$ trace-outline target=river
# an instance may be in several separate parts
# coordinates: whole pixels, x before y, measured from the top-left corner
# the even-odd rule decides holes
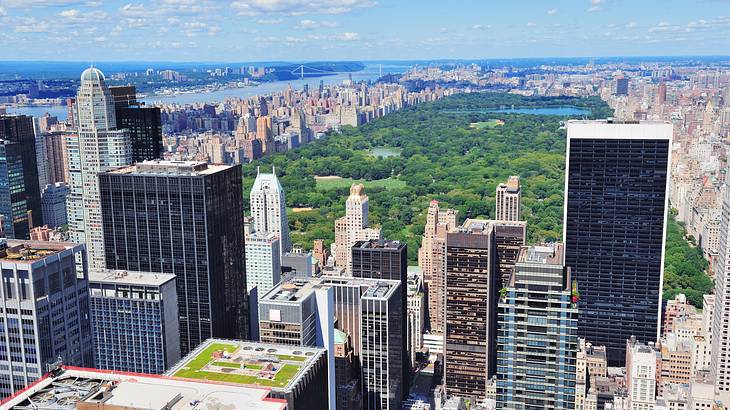
[[[263,83],[259,85],[239,88],[229,88],[212,91],[164,96],[158,95],[150,95],[140,100],[148,104],[187,104],[221,102],[231,98],[246,98],[271,94],[285,90],[290,85],[295,90],[303,88],[305,84],[309,84],[309,89],[317,89],[321,80],[326,85],[338,84],[349,78],[348,72],[329,76],[307,78],[298,80],[269,82]],[[6,107],[9,113],[23,114],[38,117],[42,116],[47,112],[61,120],[65,120],[67,116],[66,106],[56,105],[52,106],[38,106]],[[379,65],[367,65],[363,70],[351,73],[353,82],[374,80],[379,78]],[[407,65],[382,65],[383,74],[404,72],[411,67]]]

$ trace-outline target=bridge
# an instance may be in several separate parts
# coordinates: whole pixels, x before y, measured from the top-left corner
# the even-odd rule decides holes
[[[302,64],[296,67],[289,71],[292,74],[299,74],[300,79],[304,79],[307,75],[311,76],[315,75],[330,74],[350,74],[353,72],[347,71],[338,71],[323,69],[307,66]],[[380,67],[380,77],[382,77],[382,64]]]

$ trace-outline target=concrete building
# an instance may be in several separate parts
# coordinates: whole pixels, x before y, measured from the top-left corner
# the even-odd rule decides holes
[[[322,382],[328,379],[328,351],[322,348],[295,346],[223,339],[209,339],[202,343],[167,372],[166,376],[174,378],[202,378],[195,373],[204,372],[206,380],[214,382],[225,382],[230,386],[253,387],[269,389],[269,398],[285,400],[285,410],[327,409],[329,404],[327,383]],[[249,408],[247,401],[240,401],[232,405],[232,408]],[[239,376],[232,379],[232,375]]]
[[[552,245],[524,247],[518,257],[511,280],[500,292],[497,332],[497,407],[506,409],[533,408],[575,410],[576,387],[576,360],[578,348],[577,327],[577,289],[573,289],[570,269],[563,265],[563,244]]]
[[[255,231],[261,233],[272,233],[276,235],[280,238],[280,256],[292,250],[288,219],[286,213],[286,203],[284,191],[277,178],[275,173],[261,173],[257,171],[257,175],[251,190],[249,205],[254,224]]]
[[[519,176],[510,176],[506,183],[500,183],[496,189],[496,220],[511,221],[519,221],[521,218],[520,205],[521,207],[521,189]]]
[[[407,331],[408,351],[410,355],[410,360],[411,368],[414,368],[416,364],[416,354],[421,351],[425,317],[425,297],[422,279],[420,275],[416,274],[409,274],[407,282]]]
[[[335,359],[334,292],[332,288],[322,284],[316,279],[295,276],[284,282],[280,283],[275,287],[259,298],[258,306],[259,312],[259,330],[261,342],[291,346],[320,347],[326,349],[328,365],[328,408],[335,408],[336,404]]]
[[[89,278],[90,307],[96,367],[100,369],[139,373],[162,374],[181,358],[180,350],[177,288],[175,281],[175,275],[158,273],[117,271],[102,269],[90,271]]]
[[[70,188],[65,183],[57,182],[58,183],[46,185],[42,193],[41,197],[43,220],[46,225],[51,228],[55,228],[63,226],[67,224],[67,209],[66,205],[67,197],[70,192]]]
[[[449,231],[457,227],[458,221],[458,211],[451,209],[441,210],[437,201],[432,200],[428,209],[425,227],[418,255],[419,266],[422,272],[428,307],[427,327],[430,334],[443,336],[444,331],[445,299],[446,245],[446,236]]]
[[[0,265],[2,269],[3,285],[0,290],[3,309],[0,313],[0,319],[4,325],[0,329],[0,397],[5,397],[27,386],[47,372],[47,366],[59,360],[70,365],[81,366],[94,366],[94,356],[89,309],[88,276],[85,249],[83,245],[59,242],[21,241],[0,239]]]
[[[246,267],[246,286],[248,293],[255,287],[257,287],[259,296],[265,294],[281,281],[281,267],[280,240],[277,234],[262,232],[256,232],[246,237],[245,243]]]
[[[181,352],[185,354],[210,337],[248,338],[248,298],[246,290],[246,274],[243,214],[242,177],[240,166],[211,165],[198,162],[146,161],[135,165],[112,169],[99,175],[107,269],[175,274],[177,287]]]
[[[563,235],[565,246],[565,264],[570,267],[582,295],[579,305],[579,336],[595,344],[606,345],[609,365],[621,366],[625,359],[626,340],[633,335],[641,341],[655,341],[659,339],[665,233],[668,203],[669,169],[673,124],[662,122],[621,122],[610,120],[574,120],[567,123],[567,147]]]
[[[628,402],[631,409],[642,410],[654,410],[656,405],[656,393],[657,367],[658,353],[651,344],[641,344],[634,338],[627,339],[626,354],[626,384],[628,391]]]
[[[86,243],[89,257],[89,263],[92,268],[105,268],[105,260],[104,233],[102,225],[102,209],[100,199],[98,174],[110,168],[128,165],[132,162],[131,146],[128,131],[118,129],[116,119],[114,101],[101,71],[95,68],[88,68],[81,74],[81,84],[77,96],[75,106],[77,134],[67,134],[66,145],[70,192],[68,198],[68,221],[70,237],[73,242]]]
[[[351,261],[351,248],[357,241],[375,239],[381,239],[381,234],[380,229],[373,228],[369,228],[368,218],[369,210],[369,201],[367,196],[364,191],[364,186],[360,184],[353,184],[350,190],[350,193],[345,206],[346,213],[344,217],[338,218],[335,222],[335,240],[333,253],[335,257],[335,266],[344,270],[349,274],[352,268]]]
[[[66,176],[68,167],[67,163],[68,155],[66,151],[66,132],[56,131],[48,133],[42,134],[43,145],[46,152],[45,157],[47,161],[46,168],[47,179],[49,184],[53,184],[57,182],[68,182]]]

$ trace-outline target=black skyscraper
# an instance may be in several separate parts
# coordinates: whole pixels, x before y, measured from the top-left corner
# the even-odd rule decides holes
[[[39,183],[35,135],[32,117],[23,115],[0,115],[0,139],[5,141],[5,155],[9,165],[12,169],[8,169],[10,194],[13,205],[12,219],[16,231],[11,237],[18,239],[28,239],[30,227],[43,225],[42,216],[41,193]],[[20,209],[24,207],[24,216],[19,215]]]
[[[606,345],[609,365],[614,366],[622,365],[625,360],[626,340],[633,335],[643,342],[657,341],[661,306],[664,239],[666,215],[668,172],[672,125],[667,123],[618,123],[602,121],[570,121],[567,126],[568,140],[564,231],[565,249],[565,265],[571,268],[580,292],[578,334],[595,345]]]
[[[406,244],[398,241],[380,240],[357,241],[352,248],[352,277],[375,279],[399,280],[401,284],[402,301],[401,312],[407,312],[407,248]],[[403,386],[410,386],[410,363],[406,340],[407,314],[402,314],[401,328],[403,332],[402,342],[403,366]],[[408,388],[402,390],[404,400],[408,393]]]
[[[150,160],[160,159],[162,150],[162,133],[161,112],[158,107],[147,107],[137,102],[136,97],[136,88],[132,86],[109,87],[115,102],[115,111],[118,129],[129,129],[132,146],[132,162],[135,163]]]
[[[247,339],[248,332],[242,191],[242,175],[240,166],[223,166],[189,162],[152,161],[100,173],[100,188],[105,244],[106,268],[113,269],[169,273],[177,275],[180,322],[180,345],[182,354],[186,354],[207,338],[214,337]]]

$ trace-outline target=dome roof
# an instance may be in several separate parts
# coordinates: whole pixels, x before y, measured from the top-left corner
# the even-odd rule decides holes
[[[103,81],[105,78],[103,73],[98,69],[94,67],[89,67],[91,68],[85,69],[81,75],[81,81]]]

